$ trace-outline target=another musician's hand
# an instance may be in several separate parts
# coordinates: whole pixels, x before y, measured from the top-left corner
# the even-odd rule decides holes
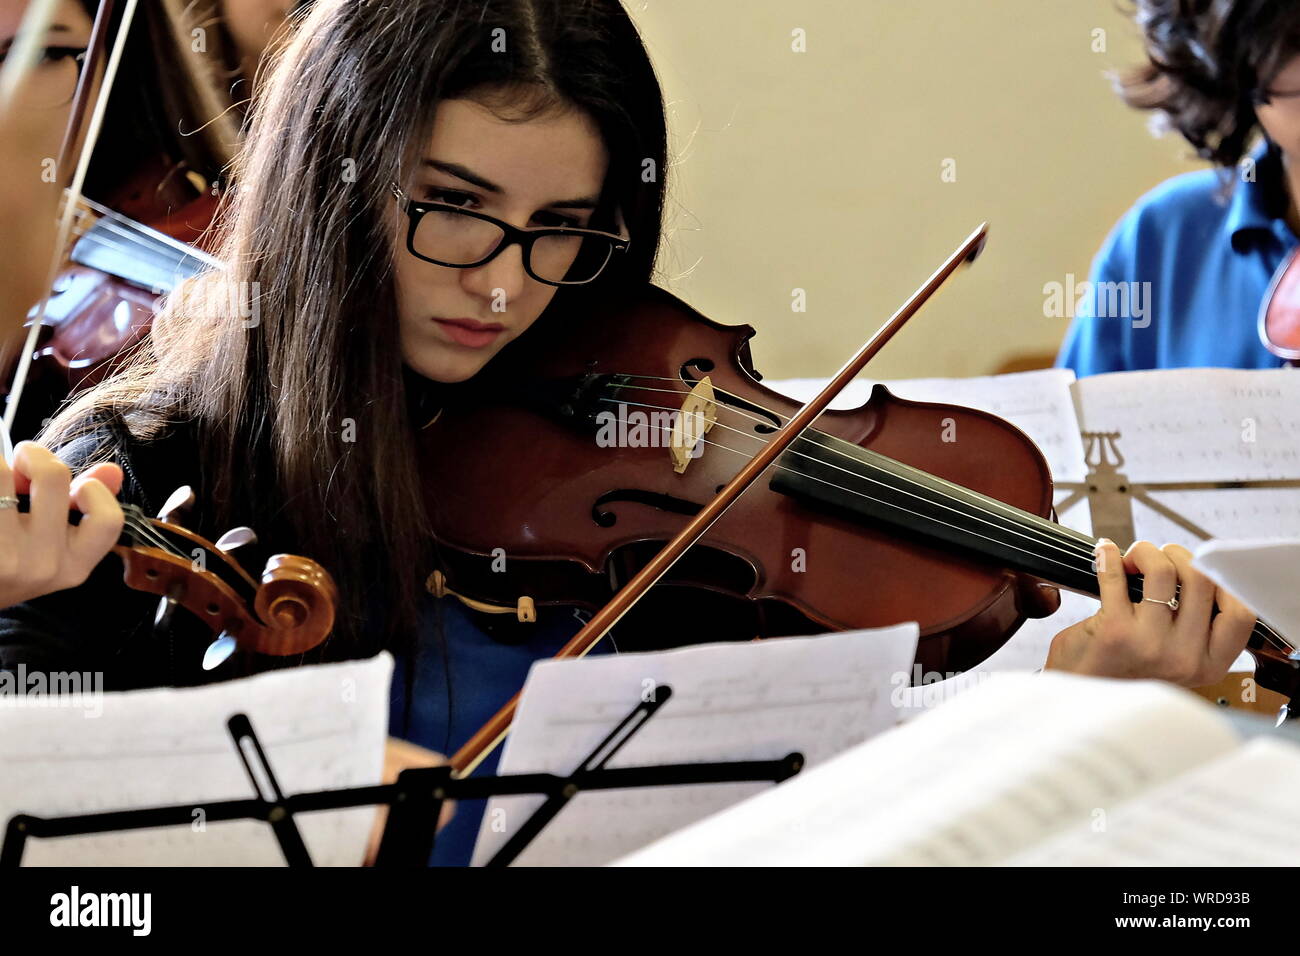
[[[1052,642],[1046,668],[1107,677],[1161,679],[1193,688],[1220,681],[1247,643],[1255,622],[1255,614],[1192,567],[1190,551],[1177,545],[1166,545],[1162,550],[1147,542],[1137,542],[1123,556],[1113,542],[1103,539],[1097,551],[1096,569],[1100,586],[1101,611],[1058,634]],[[1143,600],[1135,601],[1130,597],[1126,574],[1143,576]],[[1177,594],[1177,609],[1166,604]]]
[[[30,442],[19,443],[11,470],[0,456],[0,607],[5,607],[80,584],[118,541],[125,519],[116,498],[123,478],[119,465],[101,463],[73,480],[67,466],[48,450]],[[12,503],[17,494],[30,495],[30,511],[21,514]],[[69,523],[70,507],[84,515],[76,527]]]
[[[398,738],[389,737],[386,743],[382,784],[395,783],[399,774],[404,770],[414,768],[440,766],[447,763],[446,758],[440,754]],[[384,827],[387,821],[388,807],[381,804],[377,809],[376,818],[372,828],[364,865],[372,866],[376,859]],[[439,829],[446,825],[454,814],[455,805],[450,800],[443,804],[438,824]]]

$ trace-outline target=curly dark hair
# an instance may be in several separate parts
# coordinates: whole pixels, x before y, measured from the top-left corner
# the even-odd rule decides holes
[[[1163,123],[1181,133],[1202,158],[1228,168],[1240,161],[1258,124],[1253,93],[1264,88],[1293,55],[1300,53],[1300,0],[1136,0],[1135,19],[1143,33],[1148,62],[1117,79],[1117,90],[1131,108],[1157,111]]]

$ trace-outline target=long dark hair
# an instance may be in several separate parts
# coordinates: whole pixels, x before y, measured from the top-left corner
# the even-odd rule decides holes
[[[207,183],[220,183],[238,148],[244,113],[236,95],[238,72],[229,62],[231,44],[219,14],[219,0],[151,0],[138,6],[125,47],[85,187],[87,196],[110,204],[142,166],[160,161],[179,175],[194,174]],[[124,8],[119,3],[110,22],[110,38],[120,29]],[[101,0],[80,0],[89,15],[94,19]]]
[[[237,162],[221,273],[211,273],[172,299],[154,326],[153,358],[92,390],[53,422],[43,439],[55,447],[85,432],[105,412],[119,412],[137,438],[157,437],[173,421],[190,421],[197,431],[214,528],[247,523],[280,546],[317,559],[336,575],[344,600],[327,656],[366,654],[412,634],[429,559],[426,493],[417,469],[412,434],[391,270],[395,211],[388,184],[413,161],[431,133],[434,108],[442,98],[471,97],[500,111],[502,91],[516,91],[505,119],[517,120],[558,104],[583,110],[600,130],[611,159],[601,204],[620,209],[632,239],[628,255],[578,294],[598,294],[618,283],[645,283],[652,275],[661,232],[667,143],[662,93],[638,32],[618,0],[319,0],[259,90],[246,148]],[[252,328],[232,306],[251,291],[260,316]],[[564,308],[574,293],[562,288],[550,308]]]
[[[1231,167],[1241,159],[1258,125],[1251,93],[1267,85],[1290,57],[1300,52],[1300,4],[1292,0],[1138,0],[1135,15],[1143,37],[1149,61],[1118,79],[1117,88],[1129,106],[1158,112],[1163,124],[1177,130],[1196,150],[1199,156],[1221,166]]]

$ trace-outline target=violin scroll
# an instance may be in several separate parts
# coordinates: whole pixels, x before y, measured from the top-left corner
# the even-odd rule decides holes
[[[313,560],[295,555],[280,554],[272,557],[266,565],[254,604],[257,616],[264,624],[256,649],[261,653],[282,656],[302,653],[319,645],[332,630],[338,597],[337,587],[328,572]]]
[[[147,518],[134,506],[126,506],[127,518],[122,541],[112,549],[123,560],[125,585],[135,590],[161,596],[160,612],[167,623],[176,607],[184,607],[205,624],[216,638],[204,659],[207,670],[218,665],[238,647],[273,656],[299,655],[321,644],[332,630],[339,595],[334,580],[322,566],[308,558],[285,554],[271,556],[257,582],[228,553],[256,538],[248,528],[233,529],[215,545],[182,527],[163,520]]]

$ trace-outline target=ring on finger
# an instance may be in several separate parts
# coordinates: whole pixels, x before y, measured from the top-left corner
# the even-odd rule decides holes
[[[1176,611],[1179,606],[1179,601],[1176,596],[1166,601],[1148,597],[1144,597],[1141,601],[1146,602],[1159,604],[1167,606],[1172,611]]]
[[[13,509],[17,509],[20,500],[15,496],[9,495],[11,496],[0,496],[0,510]]]

